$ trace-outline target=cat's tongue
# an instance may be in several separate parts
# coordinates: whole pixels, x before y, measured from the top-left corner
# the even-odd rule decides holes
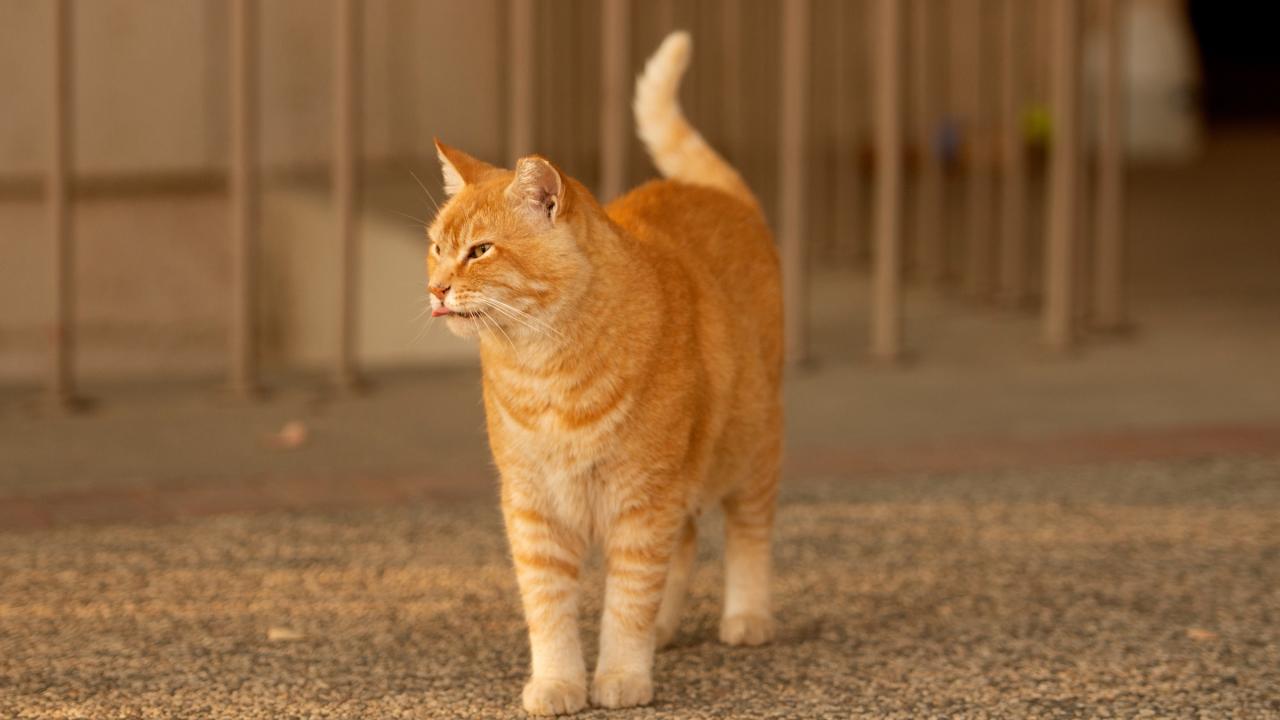
[[[451,310],[443,306],[433,309],[431,316],[436,317],[453,314]]]

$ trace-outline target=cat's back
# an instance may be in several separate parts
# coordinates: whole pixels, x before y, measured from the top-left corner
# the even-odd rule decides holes
[[[778,259],[771,232],[757,209],[719,190],[672,180],[655,180],[642,185],[606,206],[608,216],[638,242],[661,250],[666,259],[692,268],[700,275],[705,272],[728,293],[732,302],[754,302],[775,306],[780,305],[780,275]]]
[[[731,319],[733,342],[755,346],[759,356],[772,371],[781,366],[782,348],[781,278],[778,258],[771,233],[758,209],[720,190],[673,180],[654,180],[640,186],[606,206],[606,214],[638,244],[652,249],[661,262],[682,266],[693,283],[713,285],[718,292],[699,293],[710,301],[716,297],[727,306],[720,310]]]

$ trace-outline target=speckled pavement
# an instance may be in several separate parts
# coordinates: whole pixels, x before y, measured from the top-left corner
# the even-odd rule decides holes
[[[781,636],[775,644],[755,649],[725,648],[715,640],[720,577],[716,518],[704,523],[702,564],[680,637],[656,662],[657,701],[649,708],[609,713],[618,718],[1077,717],[1280,717],[1280,458],[1135,461],[1044,470],[788,479],[779,518],[777,588]],[[488,499],[456,499],[344,511],[235,513],[148,524],[77,525],[0,534],[0,718],[515,718],[528,657],[497,510]],[[599,602],[598,571],[590,573],[584,625],[587,647],[593,646]]]

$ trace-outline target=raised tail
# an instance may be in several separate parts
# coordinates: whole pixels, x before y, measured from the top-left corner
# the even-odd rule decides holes
[[[712,148],[684,116],[678,97],[680,82],[688,65],[691,52],[691,41],[688,32],[677,31],[668,35],[658,49],[650,58],[637,82],[633,107],[639,135],[658,169],[665,177],[722,190],[758,209],[758,201],[736,170]]]

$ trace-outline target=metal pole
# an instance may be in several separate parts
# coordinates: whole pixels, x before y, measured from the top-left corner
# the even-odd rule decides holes
[[[1048,208],[1047,214],[1043,320],[1043,340],[1053,351],[1069,350],[1075,341],[1074,314],[1074,277],[1078,237],[1080,174],[1079,131],[1080,76],[1080,7],[1077,0],[1051,0],[1051,97],[1052,133],[1049,157]]]
[[[675,0],[649,0],[655,7],[655,14],[660,38],[676,29],[676,17]]]
[[[229,203],[231,234],[231,295],[229,385],[232,392],[241,397],[250,397],[257,392],[257,355],[255,341],[256,260],[258,248],[257,168],[258,164],[256,0],[233,0],[230,4],[230,147]]]
[[[728,0],[722,3],[720,20],[722,61],[721,67],[722,77],[724,133],[725,154],[739,166],[743,141],[743,125],[742,118],[743,96],[741,84],[742,74],[741,40],[742,10],[738,0]]]
[[[1122,329],[1126,323],[1123,288],[1124,276],[1125,132],[1126,113],[1125,103],[1126,25],[1125,20],[1128,4],[1123,0],[1103,0],[1101,7],[1101,24],[1106,40],[1105,67],[1102,88],[1099,95],[1100,131],[1098,153],[1098,170],[1095,207],[1095,246],[1093,322],[1098,329],[1112,331]]]
[[[783,274],[785,341],[788,362],[793,365],[801,363],[807,358],[807,257],[805,232],[806,138],[809,85],[809,40],[810,0],[784,0],[782,7],[780,135],[780,154],[779,239]]]
[[[49,230],[53,252],[54,301],[51,340],[50,392],[55,405],[62,409],[70,409],[76,405],[75,360],[75,263],[70,191],[71,178],[73,173],[73,138],[74,114],[72,10],[69,0],[55,0],[53,4],[50,43],[52,70],[52,86],[50,110],[50,148],[46,180],[46,198]]]
[[[535,13],[532,0],[509,0],[509,48],[508,69],[510,98],[507,153],[513,167],[516,160],[533,152],[534,109],[534,97],[533,90],[535,73],[534,30]]]
[[[991,289],[993,258],[993,193],[990,131],[987,108],[987,70],[984,25],[985,10],[983,0],[970,0],[966,31],[971,66],[968,81],[966,142],[967,172],[966,202],[968,218],[964,291],[973,298],[987,295]]]
[[[627,115],[631,79],[629,75],[629,28],[630,0],[604,0],[602,8],[603,90],[601,97],[601,178],[600,201],[607,202],[619,196],[624,190],[626,179],[626,163],[628,147]]]
[[[1003,0],[1001,23],[1001,145],[1002,176],[1001,180],[999,278],[1001,300],[1011,306],[1025,302],[1027,295],[1027,171],[1022,116],[1025,93],[1027,55],[1024,40],[1026,29],[1024,7],[1027,0]]]
[[[856,51],[862,48],[860,40],[866,36],[853,31],[861,26],[854,16],[854,2],[840,2],[834,10],[834,20],[839,30],[836,37],[835,80],[836,93],[832,101],[835,105],[834,149],[837,161],[835,175],[835,240],[840,251],[849,252],[860,259],[866,255],[867,240],[863,225],[865,214],[863,198],[861,165],[859,155],[862,125],[857,110],[863,105],[851,66]]]
[[[339,312],[338,349],[334,371],[334,381],[340,388],[349,389],[358,384],[357,349],[359,251],[359,151],[361,131],[360,122],[360,54],[361,24],[360,9],[356,0],[335,0],[335,34],[333,115],[334,119],[332,182],[334,197],[334,217],[339,247]]]
[[[874,24],[876,40],[873,79],[874,130],[876,159],[871,326],[871,355],[877,360],[894,362],[900,359],[902,350],[901,232],[902,176],[902,68],[901,5],[899,0],[876,0]]]
[[[935,150],[934,136],[941,118],[939,99],[942,93],[936,61],[933,11],[939,6],[934,0],[914,0],[911,20],[912,82],[914,106],[913,127],[919,159],[915,205],[915,257],[920,276],[927,281],[936,282],[943,278],[945,268],[942,230],[944,170],[941,155]]]

